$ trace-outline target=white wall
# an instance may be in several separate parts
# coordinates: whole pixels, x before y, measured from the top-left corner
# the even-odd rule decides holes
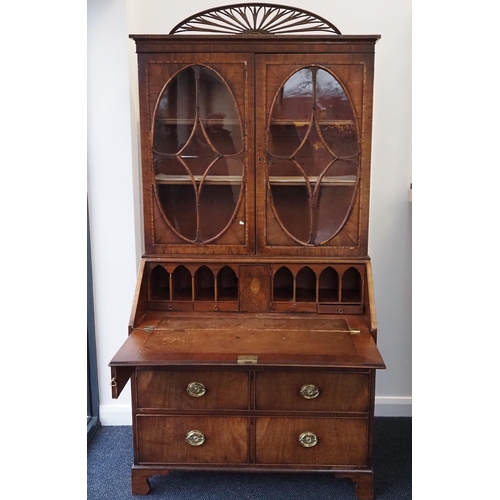
[[[224,4],[210,0],[199,0],[175,4],[161,0],[129,0],[126,4],[118,0],[89,0],[88,36],[89,120],[89,197],[95,295],[101,419],[104,425],[130,424],[130,394],[128,386],[118,400],[112,400],[109,386],[110,372],[107,364],[126,337],[137,266],[142,250],[142,218],[140,207],[138,116],[136,60],[134,42],[128,39],[128,33],[168,33],[175,24],[197,12]],[[302,7],[333,22],[345,34],[381,34],[383,38],[376,44],[372,187],[369,250],[373,266],[379,330],[379,346],[388,369],[379,372],[376,395],[376,415],[411,416],[411,203],[407,200],[411,178],[411,0],[355,0],[334,4],[320,0],[309,0],[306,6],[290,0],[283,2],[276,0],[272,3]]]
[[[130,393],[128,387],[119,400],[111,401],[109,361],[126,337],[129,316],[134,292],[138,257],[136,222],[141,217],[139,211],[134,209],[134,193],[137,189],[133,179],[138,165],[133,163],[128,58],[128,37],[126,3],[120,0],[88,0],[88,192],[94,287],[95,323],[100,400],[102,409],[102,424],[113,424],[128,423],[126,415],[130,410]]]

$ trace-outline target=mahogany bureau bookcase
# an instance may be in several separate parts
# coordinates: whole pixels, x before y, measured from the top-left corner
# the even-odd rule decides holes
[[[269,4],[241,4],[215,8],[184,20],[167,35],[133,35],[138,58],[145,254],[141,261],[127,339],[110,362],[113,398],[117,398],[125,385],[131,379],[134,458],[132,469],[132,493],[142,495],[150,491],[149,477],[175,470],[280,471],[316,471],[353,479],[358,499],[374,498],[372,456],[375,371],[386,367],[376,346],[377,328],[368,240],[374,47],[379,35],[345,36],[331,23],[304,10]]]

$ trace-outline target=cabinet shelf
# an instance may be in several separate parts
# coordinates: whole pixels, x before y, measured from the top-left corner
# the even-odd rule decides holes
[[[304,126],[309,125],[311,121],[310,119],[306,120],[280,119],[271,119],[270,126]],[[355,126],[355,120],[334,120],[322,119],[316,116],[316,120],[320,125],[341,126]]]
[[[194,125],[196,119],[192,118],[167,118],[155,117],[155,123],[163,125]],[[224,118],[223,120],[213,119],[207,119],[199,118],[203,125],[207,125],[214,124],[227,126],[232,125],[240,125],[239,120],[235,119],[230,119]]]
[[[346,175],[344,176],[326,176],[321,179],[321,185],[338,186],[354,186],[356,182],[356,175]],[[300,176],[270,176],[269,181],[271,185],[277,185],[292,186],[305,185],[306,182],[304,177]],[[318,176],[309,176],[308,178],[309,182],[315,184],[318,180]]]
[[[155,177],[157,184],[187,185],[192,185],[192,178],[188,175],[175,175],[157,174]],[[215,185],[237,185],[241,184],[242,180],[241,176],[229,176],[207,175],[204,180],[204,184]],[[193,177],[196,183],[202,182],[203,176],[199,175],[194,175]]]

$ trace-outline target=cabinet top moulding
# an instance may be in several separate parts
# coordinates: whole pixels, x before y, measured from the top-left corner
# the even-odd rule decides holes
[[[128,36],[136,42],[136,53],[150,53],[185,52],[188,45],[191,52],[197,52],[208,53],[207,47],[212,43],[217,44],[217,52],[232,52],[277,53],[276,44],[280,44],[279,53],[302,53],[312,51],[316,53],[374,53],[374,44],[380,39],[380,35],[256,35],[166,35],[144,34],[132,34]]]

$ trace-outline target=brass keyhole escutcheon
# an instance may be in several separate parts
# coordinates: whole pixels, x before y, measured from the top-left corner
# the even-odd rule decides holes
[[[308,431],[301,434],[298,439],[300,444],[304,447],[308,448],[311,447],[315,446],[318,442],[318,437],[313,433]]]
[[[198,446],[202,445],[205,441],[205,437],[202,432],[201,432],[197,430],[193,430],[188,432],[185,439],[188,444],[192,446]]]
[[[203,383],[195,382],[190,382],[187,387],[186,390],[189,395],[193,397],[199,397],[203,396],[206,392],[206,388]]]
[[[301,387],[300,392],[301,396],[306,399],[313,399],[317,397],[320,393],[319,388],[316,386],[312,384],[306,384]]]

